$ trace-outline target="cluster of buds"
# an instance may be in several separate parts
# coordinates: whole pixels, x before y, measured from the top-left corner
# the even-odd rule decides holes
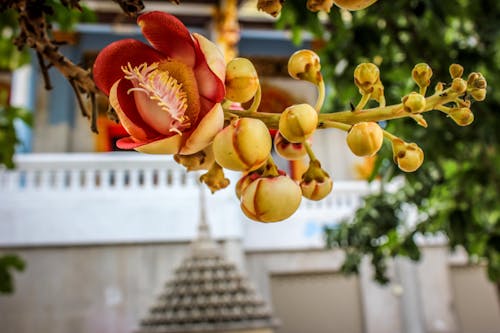
[[[444,88],[442,84],[438,84],[436,91],[446,94],[456,95],[457,97],[447,105],[441,104],[435,108],[445,113],[459,126],[469,126],[474,120],[474,115],[470,108],[472,101],[483,101],[486,97],[486,93],[487,83],[484,77],[481,73],[474,72],[469,74],[466,80],[463,77],[464,70],[462,66],[458,64],[452,64],[449,68],[449,72],[452,79],[448,92],[443,92]]]
[[[276,222],[288,218],[298,209],[303,197],[313,200],[321,200],[332,191],[333,182],[327,172],[322,169],[311,148],[311,138],[318,126],[318,116],[320,105],[313,106],[305,103],[292,105],[278,113],[275,126],[270,126],[269,120],[256,110],[260,99],[260,88],[258,76],[251,62],[242,58],[236,58],[228,63],[226,70],[226,96],[228,109],[226,111],[226,126],[216,135],[210,148],[214,158],[213,164],[219,166],[215,171],[211,168],[201,179],[215,192],[225,181],[225,177],[218,171],[224,169],[239,171],[242,175],[236,186],[236,194],[240,202],[241,211],[251,219],[262,222]],[[308,81],[320,87],[320,91],[324,90],[324,83],[320,71],[321,67],[318,55],[310,50],[300,50],[289,58],[288,68],[290,75],[295,79]],[[271,156],[273,147],[278,154],[289,160],[303,159],[309,155],[310,166],[300,179],[293,179],[277,167]],[[252,100],[249,110],[243,110],[240,104]],[[197,166],[201,165],[201,161],[191,163]]]
[[[335,128],[346,131],[346,144],[356,156],[375,156],[383,145],[384,138],[389,140],[392,145],[394,163],[404,172],[414,172],[423,164],[424,152],[416,143],[407,142],[383,129],[377,122],[409,116],[423,126],[427,126],[422,114],[432,110],[442,110],[459,125],[469,125],[474,118],[470,109],[471,99],[479,101],[485,99],[486,81],[480,73],[471,73],[466,80],[462,79],[463,68],[456,64],[450,66],[451,82],[445,90],[445,84],[439,83],[432,95],[426,97],[427,89],[431,83],[432,69],[426,64],[417,64],[411,72],[418,89],[402,97],[400,104],[386,106],[382,81],[379,68],[374,63],[363,63],[357,66],[354,72],[354,82],[362,98],[354,109],[335,113],[320,113],[324,98],[325,88],[321,71],[320,57],[312,50],[300,50],[293,54],[288,61],[288,72],[292,78],[309,82],[317,86],[318,94],[316,105],[304,103],[292,105],[282,110],[273,110],[269,113],[256,111],[261,97],[259,78],[253,65],[248,59],[237,58],[228,63],[226,70],[225,126],[215,137],[212,144],[199,153],[188,157],[176,157],[177,161],[193,171],[211,165],[208,172],[201,179],[214,191],[227,186],[228,182],[222,171],[227,169],[241,172],[241,177],[236,186],[236,194],[242,211],[250,219],[261,222],[275,222],[287,219],[298,209],[303,198],[319,201],[329,195],[333,187],[332,178],[321,166],[312,149],[312,136],[318,128]],[[308,169],[299,177],[293,179],[277,167],[271,156],[273,148],[284,159],[309,161]],[[377,102],[379,107],[365,108],[370,100]],[[252,105],[246,110],[240,104],[248,102]]]
[[[243,213],[251,219],[262,222],[276,222],[288,218],[298,209],[302,197],[312,200],[321,200],[329,194],[333,187],[333,181],[327,172],[321,168],[321,164],[312,151],[311,138],[317,128],[333,127],[346,131],[346,143],[356,156],[374,156],[381,149],[384,138],[389,139],[392,145],[394,161],[403,172],[414,172],[422,165],[424,158],[423,150],[415,143],[409,143],[381,128],[377,121],[406,117],[410,117],[426,125],[422,114],[433,109],[444,111],[459,125],[467,125],[474,119],[470,107],[470,99],[483,100],[486,89],[486,81],[480,73],[471,73],[467,80],[462,79],[463,68],[455,64],[450,67],[452,82],[446,91],[443,84],[438,84],[432,96],[425,97],[432,75],[432,69],[426,64],[417,64],[412,72],[412,77],[419,88],[419,92],[412,92],[402,98],[402,104],[386,106],[379,69],[374,63],[361,63],[354,72],[354,81],[361,95],[361,100],[354,110],[328,114],[320,114],[324,91],[324,85],[319,57],[312,50],[300,50],[291,56],[288,63],[288,71],[292,78],[309,82],[318,87],[318,101],[315,106],[303,103],[290,106],[278,113],[257,113],[255,103],[260,102],[260,87],[257,74],[251,62],[240,57],[228,63],[226,78],[226,98],[232,102],[246,102],[254,99],[249,110],[243,110],[239,104],[234,104],[226,111],[227,125],[215,138],[212,146],[215,165],[219,166],[216,170],[210,169],[204,180],[214,191],[227,181],[220,172],[223,168],[243,172],[235,188]],[[273,147],[278,154],[288,160],[309,159],[309,166],[299,179],[292,179],[276,166],[270,156]],[[380,103],[378,108],[364,109],[370,98]]]
[[[351,11],[355,11],[367,8],[376,2],[378,0],[307,0],[306,6],[308,10],[315,12],[319,11],[323,11],[329,13],[333,5]],[[282,9],[285,0],[258,0],[257,9],[267,13],[276,18],[280,13]]]

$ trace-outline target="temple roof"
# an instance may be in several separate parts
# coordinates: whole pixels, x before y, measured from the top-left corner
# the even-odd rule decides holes
[[[272,328],[277,326],[277,321],[273,316],[269,308],[252,287],[246,278],[240,273],[235,265],[227,261],[218,245],[210,236],[208,225],[205,220],[204,203],[201,207],[201,219],[198,229],[198,237],[191,245],[191,253],[176,270],[174,278],[166,284],[165,289],[151,308],[147,317],[141,321],[140,333],[209,332],[219,332],[265,328]]]

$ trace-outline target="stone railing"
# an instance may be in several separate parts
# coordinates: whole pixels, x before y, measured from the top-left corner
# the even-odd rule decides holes
[[[168,156],[150,155],[131,153],[111,153],[107,154],[27,154],[16,156],[16,170],[0,169],[0,246],[21,246],[166,241],[185,241],[194,237],[199,214],[199,198],[200,188],[197,182],[200,173],[188,173]],[[322,246],[321,227],[325,224],[331,224],[348,215],[360,204],[362,195],[370,190],[365,182],[347,182],[337,181],[333,193],[323,201],[316,202],[304,200],[298,212],[287,221],[268,225],[248,221],[240,211],[233,187],[211,194],[206,194],[208,218],[216,238],[240,238],[250,248]],[[233,185],[238,177],[238,173],[228,173]]]

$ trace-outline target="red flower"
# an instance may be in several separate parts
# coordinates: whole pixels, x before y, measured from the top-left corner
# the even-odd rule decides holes
[[[151,46],[134,39],[120,40],[109,45],[100,52],[94,66],[94,79],[97,86],[107,95],[123,126],[130,136],[120,139],[117,143],[118,147],[124,149],[133,149],[147,153],[172,154],[192,154],[201,150],[211,143],[214,137],[223,127],[224,115],[220,104],[225,94],[224,80],[226,66],[222,55],[214,44],[199,34],[191,34],[183,24],[174,16],[161,12],[151,12],[139,16],[137,22]]]

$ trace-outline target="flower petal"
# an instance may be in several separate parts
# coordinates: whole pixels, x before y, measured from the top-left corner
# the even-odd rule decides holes
[[[183,23],[179,19],[172,15],[158,11],[153,11],[148,13],[143,14],[138,17],[137,22],[141,28],[143,34],[150,43],[155,48],[165,55],[169,57],[183,62],[192,68],[196,62],[193,40],[190,33]]]
[[[110,44],[99,53],[94,64],[93,73],[94,80],[98,88],[108,95],[112,85],[118,80],[124,76],[124,74],[121,68],[129,63],[134,67],[145,63],[152,64],[165,58],[156,50],[140,41],[132,39],[124,39]]]
[[[213,48],[208,46],[207,42],[202,42],[203,46],[199,45],[201,44],[197,38],[201,37],[199,35],[195,37],[196,47],[195,46],[196,53],[196,58],[197,62],[194,70],[200,95],[215,103],[221,102],[225,95],[225,90],[224,79],[222,79],[217,75],[222,75],[222,70],[221,72],[218,56],[213,52]],[[207,63],[207,59],[212,64],[213,68]],[[207,51],[207,54],[203,53]],[[225,76],[225,69],[224,74]]]
[[[220,80],[223,81],[225,80],[226,68],[226,64],[224,56],[218,47],[212,42],[202,35],[193,32],[193,37],[197,40],[200,48],[202,52],[205,56],[206,61],[209,67]]]
[[[170,137],[152,141],[146,142],[136,142],[130,137],[122,138],[117,141],[117,146],[122,149],[134,149],[142,153],[153,154],[174,154],[178,153],[183,138],[179,135],[175,135]]]
[[[223,128],[224,122],[224,113],[221,104],[215,104],[212,109],[208,112],[188,138],[180,151],[181,154],[186,155],[193,154],[203,149],[210,144],[213,140],[216,134]]]
[[[126,80],[118,80],[112,85],[109,96],[109,102],[115,111],[122,125],[129,134],[137,140],[142,141],[158,136],[157,132],[147,125],[138,113],[132,96],[126,92],[133,87],[130,81]]]

